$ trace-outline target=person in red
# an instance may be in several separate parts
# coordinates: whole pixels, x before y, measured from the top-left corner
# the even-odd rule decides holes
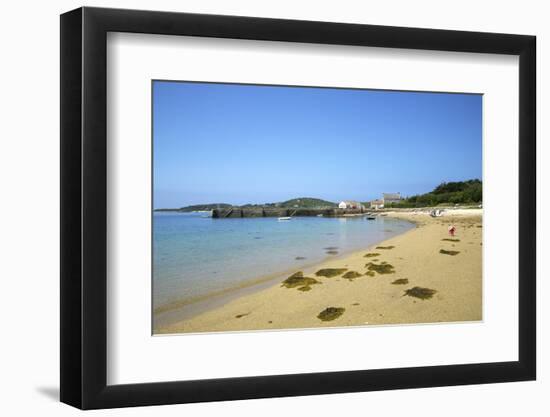
[[[456,228],[454,225],[450,225],[452,226],[449,226],[448,231],[450,236],[454,237],[455,236]]]

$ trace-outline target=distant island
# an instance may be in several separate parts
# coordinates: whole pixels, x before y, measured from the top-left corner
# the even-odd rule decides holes
[[[192,205],[179,208],[164,208],[156,209],[153,211],[162,212],[186,212],[209,211],[218,208],[229,208],[234,206],[226,203],[212,203],[210,204]]]
[[[480,204],[482,201],[482,181],[478,179],[472,179],[467,181],[443,182],[428,193],[420,194],[402,198],[399,193],[393,195],[397,197],[397,201],[392,199],[392,201],[376,200],[358,203],[365,208],[417,208],[456,205],[454,204],[465,205]],[[203,211],[210,211],[214,209],[228,209],[232,208],[249,209],[275,208],[288,209],[298,208],[303,209],[326,209],[339,207],[338,203],[316,198],[306,197],[300,197],[281,202],[272,203],[256,204],[233,205],[226,203],[214,203],[193,205],[177,208],[161,208],[153,210],[156,212],[179,212],[181,213]]]
[[[246,204],[241,206],[224,203],[216,203],[196,205],[192,205],[179,208],[165,208],[155,209],[156,212],[184,212],[209,211],[215,209],[225,209],[233,207],[244,208],[332,208],[337,206],[337,203],[315,198],[301,197],[281,202],[275,203],[253,204]]]

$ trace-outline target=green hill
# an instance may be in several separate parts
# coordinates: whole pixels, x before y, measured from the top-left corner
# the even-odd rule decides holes
[[[283,208],[329,208],[334,207],[338,204],[332,202],[320,199],[314,198],[301,197],[281,202],[274,203],[254,204],[246,204],[237,207],[244,208],[268,208],[272,207]]]
[[[337,207],[336,203],[315,198],[310,198],[303,197],[276,203],[254,204],[246,204],[239,206],[223,203],[203,204],[186,206],[179,208],[165,208],[155,209],[156,212],[183,212],[204,211],[208,211],[217,208],[221,208],[221,209],[233,207],[248,208],[267,208],[271,207],[288,208],[326,208]]]
[[[314,198],[309,198],[304,197],[300,198],[297,198],[285,201],[277,204],[277,206],[285,208],[294,208],[298,207],[303,208],[320,208],[335,207],[338,205],[332,202],[320,199]]]
[[[423,207],[443,205],[466,204],[477,204],[482,202],[482,182],[478,179],[466,180],[468,181],[450,182],[442,183],[436,187],[431,192],[412,196],[405,199],[401,202],[392,204],[386,207]]]
[[[223,203],[214,203],[210,204],[206,204],[192,205],[184,207],[178,208],[163,208],[153,210],[159,212],[186,212],[203,211],[207,211],[211,210],[215,208],[228,208],[233,206],[231,204]]]

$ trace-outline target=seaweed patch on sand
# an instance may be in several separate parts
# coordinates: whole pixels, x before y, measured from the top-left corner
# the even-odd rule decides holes
[[[390,284],[397,285],[404,285],[409,283],[409,280],[406,278],[400,278],[402,279],[397,279]]]
[[[328,278],[334,277],[342,274],[347,271],[347,268],[326,268],[320,270],[315,273],[316,276],[322,276]]]
[[[354,279],[362,276],[362,274],[358,272],[354,271],[348,271],[341,277],[352,281]]]
[[[460,239],[446,238],[440,240],[444,241],[455,242],[460,242]]]
[[[377,246],[376,249],[389,250],[393,249],[394,248],[396,247],[392,245],[389,246]]]
[[[323,321],[331,321],[336,319],[342,315],[345,311],[345,308],[333,307],[329,307],[324,310],[318,314],[317,318]]]
[[[282,282],[282,287],[291,288],[297,288],[301,291],[307,291],[311,290],[311,285],[318,284],[322,284],[318,280],[308,277],[304,277],[302,271],[299,271],[292,275]]]
[[[437,291],[432,289],[420,287],[414,287],[405,291],[404,296],[406,295],[412,297],[418,298],[423,300],[430,299],[432,298],[435,293],[437,293]]]
[[[440,249],[439,253],[442,254],[453,256],[455,256],[460,253],[459,251],[449,250]]]
[[[327,253],[325,254],[332,255],[337,255],[339,252],[336,250],[329,250],[325,252]]]
[[[368,253],[363,256],[367,258],[368,258],[380,256],[380,253]]]
[[[375,276],[375,272],[373,271],[368,271],[364,274],[367,276],[373,277]]]
[[[395,270],[393,265],[384,262],[380,264],[376,264],[372,262],[368,262],[365,266],[369,272],[376,272],[380,274],[388,274],[395,273]]]
[[[251,313],[242,313],[244,314],[239,314],[234,317],[238,319],[249,315]]]

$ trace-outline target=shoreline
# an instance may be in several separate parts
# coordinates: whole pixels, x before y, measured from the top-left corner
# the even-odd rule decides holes
[[[481,304],[481,266],[482,210],[469,209],[465,210],[449,210],[443,217],[431,218],[424,210],[415,210],[386,212],[387,216],[415,223],[416,227],[366,248],[301,267],[304,276],[315,278],[321,285],[311,285],[311,291],[299,291],[295,288],[285,288],[280,284],[289,274],[297,272],[296,268],[283,275],[277,274],[241,288],[194,303],[188,303],[180,309],[194,310],[188,306],[204,302],[203,309],[190,314],[177,316],[178,309],[160,314],[173,315],[164,321],[157,312],[154,316],[154,334],[167,334],[230,331],[331,327],[358,325],[477,321],[482,319]],[[390,264],[396,270],[386,275],[366,276],[365,268],[370,259],[364,257],[365,252],[376,252],[380,254],[372,259]],[[353,279],[344,279],[342,275],[330,278],[316,276],[314,272],[324,268],[345,268],[349,271],[355,271],[361,275]],[[416,285],[421,288],[433,288],[435,295],[430,299],[416,299],[402,295],[405,290],[409,290]],[[345,310],[342,316],[332,321],[322,321],[317,318],[317,314],[333,304]],[[446,226],[448,222],[457,223],[458,233],[457,242],[447,242]],[[465,287],[437,276],[438,268],[445,277],[465,275],[469,285]],[[438,252],[434,246],[451,251],[456,249],[458,256],[449,256]],[[379,246],[393,246],[393,249],[375,249]],[[398,285],[393,282],[407,280],[407,284]],[[469,242],[460,242],[461,233]],[[470,265],[463,265],[467,257],[471,260]],[[430,238],[430,244],[422,244]],[[467,256],[468,248],[473,256]],[[436,308],[430,312],[429,305]],[[402,307],[395,310],[390,307]]]
[[[363,252],[369,248],[382,243],[389,239],[384,239],[371,244],[365,249],[355,249],[335,255],[327,255],[323,259],[288,268],[284,270],[244,281],[241,284],[206,294],[178,301],[174,301],[154,308],[152,316],[153,328],[162,327],[172,324],[177,319],[181,320],[190,319],[199,314],[221,307],[229,302],[250,294],[253,294],[271,287],[279,285],[286,277],[294,272],[298,269],[306,270],[313,269],[327,262],[344,259],[349,256]],[[414,230],[416,221],[407,219],[399,219],[407,221],[412,224],[411,228],[395,236],[400,236]]]

